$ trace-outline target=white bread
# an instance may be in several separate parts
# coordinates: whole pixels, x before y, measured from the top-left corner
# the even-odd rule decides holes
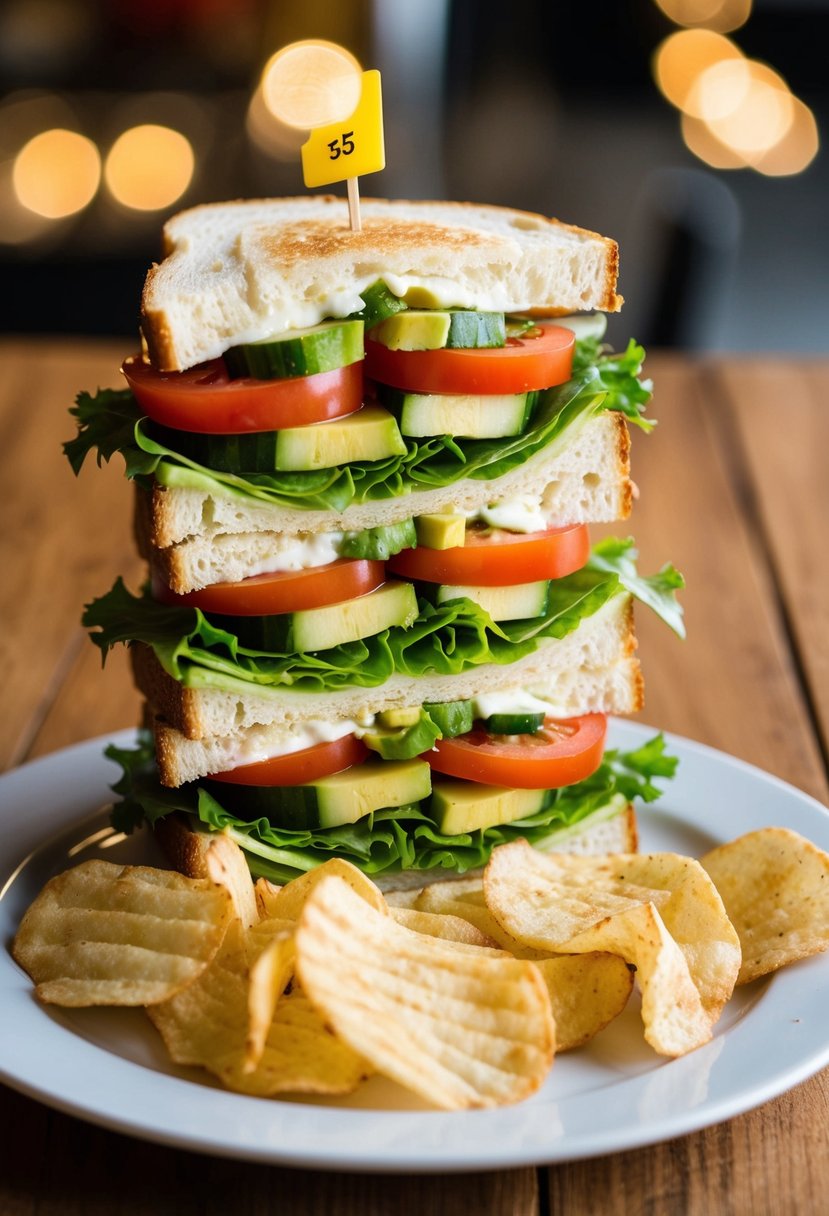
[[[170,751],[163,763],[171,785],[191,778],[200,766],[203,773],[237,765],[243,735],[256,728],[284,730],[287,725],[315,719],[337,721],[426,703],[467,699],[501,690],[526,688],[554,704],[560,718],[587,712],[633,713],[643,706],[642,678],[636,651],[631,599],[621,592],[564,639],[543,641],[537,651],[511,664],[479,666],[461,674],[415,677],[396,675],[377,688],[347,688],[325,693],[299,692],[283,687],[258,694],[245,690],[240,681],[238,693],[214,688],[186,688],[166,674],[147,645],[130,647],[136,685],[165,724],[159,742],[159,754]],[[192,751],[183,747],[183,739],[200,741]]]
[[[629,804],[611,818],[602,818],[600,814],[584,823],[582,830],[563,837],[552,852],[598,855],[636,852],[638,848],[638,831],[634,808]],[[185,815],[171,814],[157,821],[152,831],[173,866],[182,873],[193,878],[208,877],[206,854],[214,835],[210,832],[198,829]],[[373,881],[384,892],[422,888],[432,882],[443,882],[454,877],[443,868],[429,871],[413,870],[378,875]],[[465,873],[464,878],[474,877],[483,871],[478,870]]]
[[[629,516],[634,495],[629,463],[630,439],[623,415],[612,412],[599,414],[569,428],[561,441],[552,443],[511,472],[492,480],[464,479],[442,488],[418,491],[395,498],[351,506],[342,512],[292,509],[265,504],[249,497],[213,494],[193,488],[167,488],[156,485],[149,496],[139,490],[140,519],[137,532],[146,557],[150,549],[166,549],[194,538],[213,539],[227,534],[356,531],[417,516],[454,509],[471,512],[493,502],[520,496],[540,496],[543,511],[553,526],[587,522],[609,522]],[[187,575],[181,574],[182,582],[198,575],[199,556]],[[171,575],[177,559],[169,558]]]
[[[175,215],[164,227],[165,260],[149,271],[142,296],[142,328],[153,363],[160,370],[182,370],[222,354],[229,346],[312,325],[328,316],[341,317],[362,308],[361,292],[381,277],[400,295],[413,285],[427,288],[442,304],[557,315],[594,309],[617,311],[623,300],[615,293],[619,249],[611,239],[540,216],[505,208],[465,203],[362,200],[362,232],[352,233],[344,200],[320,195],[295,198],[241,201],[200,206]]]

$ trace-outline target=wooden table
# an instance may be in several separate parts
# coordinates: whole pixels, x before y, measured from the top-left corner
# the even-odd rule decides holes
[[[639,632],[648,688],[645,720],[744,757],[825,801],[829,736],[829,576],[824,539],[829,519],[829,364],[789,359],[697,359],[661,353],[650,358],[660,425],[650,438],[634,438],[634,471],[642,492],[633,521],[646,569],[671,558],[686,573],[688,640],[683,644],[643,612]],[[550,1168],[460,1176],[392,1178],[312,1173],[208,1158],[143,1143],[78,1122],[7,1090],[0,1090],[0,1212],[18,1215],[202,1213],[455,1214],[618,1213],[809,1213],[827,1210],[829,1190],[829,1070],[783,1097],[718,1127],[646,1149]],[[89,466],[76,482],[59,450],[74,430],[65,412],[77,388],[116,384],[121,346],[80,341],[28,342],[3,342],[0,363],[0,462],[4,524],[0,533],[3,700],[0,716],[0,765],[11,766],[74,742],[135,723],[138,707],[121,653],[101,673],[99,657],[77,624],[81,605],[123,572],[135,584],[140,568],[131,550],[128,489],[117,459],[102,471]]]

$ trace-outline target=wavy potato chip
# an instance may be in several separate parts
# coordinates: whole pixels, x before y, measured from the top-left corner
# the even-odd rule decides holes
[[[560,955],[539,959],[536,964],[547,986],[556,1027],[557,1052],[564,1052],[582,1046],[602,1030],[624,1010],[633,988],[634,974],[621,957],[607,953]]]
[[[250,1070],[248,1048],[248,1020],[249,998],[247,942],[239,920],[233,922],[218,955],[197,981],[171,999],[146,1011],[162,1036],[172,1060],[179,1064],[201,1066],[216,1075],[228,1088],[241,1093],[265,1097],[280,1093],[346,1094],[352,1091],[368,1073],[368,1066],[344,1044],[336,1039],[301,993],[293,993],[278,1001],[257,1065]]]
[[[481,947],[493,948],[498,944],[478,929],[467,919],[452,914],[438,914],[405,907],[393,906],[389,910],[394,921],[415,932],[448,941]]]
[[[194,981],[217,953],[234,911],[227,890],[206,879],[189,879],[175,872],[119,865],[101,860],[90,860],[51,878],[25,914],[13,944],[13,956],[34,980],[40,1001],[74,1007],[96,1005],[151,1005],[165,1000]]]
[[[246,929],[259,921],[259,914],[252,876],[243,852],[239,845],[228,836],[218,834],[210,842],[205,855],[205,866],[207,877],[226,888],[230,894],[236,915]]]
[[[826,950],[829,946],[829,855],[795,832],[782,828],[767,828],[749,833],[706,854],[700,861],[718,890],[741,942],[743,957],[737,983],[742,984],[772,972],[789,963]]]
[[[292,880],[268,897],[267,908],[269,917],[277,917],[298,920],[302,912],[305,903],[320,882],[331,876],[336,876],[344,881],[366,902],[378,912],[387,913],[387,905],[378,887],[358,868],[343,859],[334,858]]]
[[[535,948],[570,953],[607,952],[617,955],[636,968],[642,995],[642,1013],[646,1040],[661,1054],[676,1056],[698,1047],[711,1037],[711,1017],[693,980],[686,955],[668,931],[656,905],[669,906],[671,891],[626,881],[631,855],[599,857],[540,854],[521,840],[495,849],[484,876],[484,892],[490,908],[509,934]],[[647,881],[663,874],[660,865],[649,870],[640,867],[634,874]]]
[[[304,906],[297,934],[297,972],[303,990],[335,1033],[377,1070],[436,1105],[448,1109],[492,1106],[521,1100],[537,1089],[548,1071],[554,1052],[554,1027],[546,987],[533,964],[428,937],[413,932],[371,908],[342,880],[332,877],[320,882]]]
[[[277,1006],[294,975],[295,967],[295,936],[292,931],[280,933],[272,938],[264,948],[259,950],[249,969],[247,1003],[248,1025],[243,1066],[245,1072],[253,1072],[264,1054],[268,1034],[274,1019]],[[249,960],[251,953],[249,940]]]

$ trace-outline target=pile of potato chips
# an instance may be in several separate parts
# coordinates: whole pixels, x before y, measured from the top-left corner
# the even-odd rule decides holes
[[[350,1093],[371,1073],[382,1073],[441,1109],[487,1107],[519,1101],[539,1089],[556,1053],[584,1045],[623,1010],[637,980],[645,1038],[657,1053],[674,1058],[705,1043],[734,987],[829,947],[829,856],[790,830],[775,828],[750,833],[696,861],[673,853],[578,856],[539,853],[522,840],[497,848],[482,877],[445,881],[384,897],[373,883],[347,862],[333,859],[279,889],[261,878],[254,886],[240,848],[218,835],[207,850],[207,878],[190,879],[169,871],[92,860],[52,878],[26,913],[14,942],[13,955],[34,981],[39,1000],[64,1006],[143,1005],[176,1064],[202,1066],[234,1091],[253,1095]]]

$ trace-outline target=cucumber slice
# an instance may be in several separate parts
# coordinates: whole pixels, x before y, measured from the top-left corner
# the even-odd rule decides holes
[[[355,461],[365,462],[382,460],[395,455],[404,455],[407,450],[394,417],[380,406],[366,406],[343,418],[280,431],[276,433],[275,468],[284,471],[305,471],[339,467]]]
[[[522,713],[499,713],[490,715],[486,720],[486,728],[490,733],[503,735],[528,734],[536,733],[544,723],[544,714],[539,712],[524,712]]]
[[[280,787],[257,787],[205,780],[200,783],[228,810],[250,821],[264,816],[276,827],[299,831],[327,829],[353,823],[378,810],[405,806],[429,797],[431,789],[431,772],[428,764],[418,759],[402,761],[368,761],[309,784]]]
[[[452,702],[424,704],[423,708],[444,738],[454,737],[458,735],[467,733],[472,729],[474,720],[472,703],[469,699]]]
[[[462,349],[500,348],[506,345],[506,335],[505,318],[503,313],[456,310],[451,310],[450,315],[450,328],[446,344],[447,348]]]
[[[383,280],[378,280],[362,292],[363,309],[356,313],[352,314],[350,319],[362,319],[367,332],[386,319],[408,309],[406,301],[394,295],[389,289]]]
[[[418,616],[417,594],[411,584],[402,582],[388,582],[377,589],[357,598],[314,609],[303,610],[288,614],[240,617],[208,614],[213,624],[235,634],[244,647],[269,653],[312,653],[372,636],[392,626],[408,627]]]
[[[494,787],[467,781],[454,781],[439,779],[435,781],[429,809],[430,816],[436,823],[440,832],[449,835],[465,834],[521,819],[537,813],[549,805],[551,797],[549,791]]]
[[[505,586],[488,587],[439,585],[435,599],[437,604],[460,598],[466,598],[479,605],[495,621],[523,620],[543,616],[547,610],[549,590],[549,580]]]
[[[481,438],[499,438],[522,434],[530,420],[539,395],[535,392],[516,394],[480,394],[462,395],[406,393],[386,386],[378,386],[381,400],[399,420],[401,433],[406,436],[421,437],[450,434],[456,437]]]
[[[346,319],[339,321],[326,322],[304,330],[289,331],[279,336],[231,347],[223,356],[230,378],[282,379],[310,375],[334,370],[362,360],[364,353],[364,329],[362,319]]]
[[[379,406],[366,406],[342,418],[279,431],[250,432],[241,434],[202,434],[171,429],[154,423],[149,428],[151,435],[167,447],[210,469],[243,475],[279,471],[307,471],[340,467],[351,462],[383,460],[393,455],[403,455],[407,450],[394,417]]]
[[[459,349],[504,347],[506,340],[505,314],[462,310],[408,309],[388,318],[372,329],[372,339],[393,350],[411,351],[450,348]]]
[[[576,314],[558,318],[553,322],[574,332],[577,340],[588,338],[602,338],[606,332],[607,324],[607,318],[606,314],[600,312],[591,314]]]

